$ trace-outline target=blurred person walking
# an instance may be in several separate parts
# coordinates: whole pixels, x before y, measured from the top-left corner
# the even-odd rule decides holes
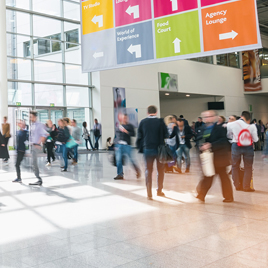
[[[153,200],[152,195],[152,180],[153,164],[156,159],[157,165],[157,183],[158,181],[157,195],[164,197],[165,195],[162,190],[163,190],[164,174],[164,164],[159,162],[158,150],[159,146],[165,144],[165,139],[169,137],[167,127],[162,119],[157,118],[157,108],[154,106],[149,106],[147,110],[149,116],[141,121],[138,129],[137,146],[139,149],[139,151],[144,153],[144,156],[146,168],[146,180],[147,192],[148,200]]]
[[[216,112],[212,110],[202,112],[203,121],[204,119],[205,125],[201,129],[200,135],[198,136],[199,142],[199,149],[201,154],[209,150],[213,152],[214,156],[213,165],[214,165],[215,175],[219,175],[221,181],[222,193],[224,198],[223,202],[233,202],[233,194],[232,185],[230,179],[227,174],[226,169],[230,164],[229,142],[226,135],[228,130],[222,126],[216,123],[218,118]],[[211,188],[214,176],[208,177],[204,175],[202,180],[199,183],[197,187],[198,199],[204,202],[208,191]]]
[[[16,168],[17,178],[12,182],[17,183],[22,183],[20,166],[25,154],[26,149],[26,145],[25,144],[28,138],[28,131],[24,129],[26,128],[25,121],[20,119],[18,123],[19,131],[17,131],[17,157],[15,166]]]
[[[31,183],[28,185],[34,185],[41,186],[43,182],[42,181],[39,170],[38,163],[38,153],[40,153],[42,148],[41,149],[41,144],[44,143],[48,135],[46,131],[45,132],[45,127],[42,123],[37,120],[37,115],[38,115],[36,111],[30,111],[31,130],[30,133],[30,141],[32,156],[33,165],[34,173],[37,179],[38,179],[35,183]]]
[[[258,135],[256,126],[253,124],[250,125],[250,113],[247,111],[243,111],[240,119],[234,122],[227,124],[227,134],[228,138],[232,140],[232,177],[235,187],[237,191],[253,192],[255,190],[250,187],[252,176],[252,171],[254,156],[253,141],[254,143],[258,142]],[[245,170],[243,180],[243,184],[242,186],[239,179],[240,165],[242,157],[244,162],[244,168]]]
[[[10,131],[10,125],[7,121],[7,117],[6,115],[3,119],[2,128],[2,134],[4,138],[5,143],[7,150],[8,153],[8,143],[11,136]],[[5,163],[8,163],[9,156],[9,152],[8,155],[4,160]]]
[[[3,137],[1,130],[0,132],[0,158],[4,160],[9,158],[9,155],[8,150],[6,145],[4,135]]]
[[[93,132],[94,130],[95,144],[94,150],[99,150],[99,140],[102,134],[102,127],[100,123],[99,123],[97,119],[95,119],[94,122],[95,122]]]
[[[128,156],[136,172],[136,177],[140,179],[141,173],[141,172],[133,157],[132,153],[131,142],[131,137],[135,137],[135,131],[133,125],[129,123],[128,116],[126,113],[125,115],[123,115],[121,123],[117,132],[117,141],[115,147],[116,160],[117,170],[117,176],[113,179],[116,180],[122,180],[124,179],[123,166],[123,158],[126,154]]]
[[[190,150],[192,147],[191,143],[191,139],[193,136],[191,129],[188,125],[185,125],[185,121],[181,119],[180,118],[177,122],[178,126],[175,126],[171,135],[170,134],[170,138],[176,137],[176,141],[177,147],[176,145],[177,152],[176,150],[177,156],[177,168],[175,168],[176,171],[181,174],[182,172],[181,168],[182,166],[182,158],[184,153],[184,159],[186,163],[186,169],[185,173],[189,173],[190,171]]]
[[[73,138],[77,144],[73,147],[74,153],[73,163],[71,164],[76,165],[78,161],[78,147],[81,142],[81,138],[80,140],[81,134],[81,129],[77,126],[77,122],[74,118],[71,123],[73,128],[72,131],[72,136]]]
[[[46,126],[47,126],[46,131],[48,132],[49,136],[48,136],[46,141],[47,153],[47,162],[46,166],[51,166],[51,158],[54,163],[55,159],[55,156],[53,151],[55,144],[55,140],[57,133],[56,129],[51,120],[48,120]]]
[[[87,122],[83,122],[83,133],[82,137],[84,138],[87,150],[89,150],[88,145],[88,141],[90,145],[92,150],[94,149],[93,145],[91,140],[90,133],[87,128]]]

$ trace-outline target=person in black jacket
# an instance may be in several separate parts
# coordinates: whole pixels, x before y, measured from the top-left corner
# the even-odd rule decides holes
[[[115,147],[116,158],[117,172],[117,176],[113,179],[118,180],[122,180],[124,179],[123,168],[123,159],[124,155],[127,155],[132,163],[133,166],[136,172],[137,179],[138,178],[140,178],[141,174],[140,170],[134,160],[132,154],[132,149],[130,145],[131,143],[131,137],[135,137],[135,131],[133,125],[128,122],[128,116],[126,113],[123,117],[122,122],[117,132],[117,143]]]
[[[164,169],[165,165],[159,162],[158,151],[158,147],[164,143],[164,139],[169,137],[168,131],[163,119],[159,119],[156,117],[157,113],[157,108],[154,106],[148,106],[148,117],[142,120],[140,123],[138,130],[137,146],[140,151],[144,153],[145,162],[146,166],[146,181],[148,200],[152,200],[152,180],[153,164],[155,159],[157,162],[157,167],[158,175],[157,179],[158,181],[157,196],[166,196],[162,191],[163,187],[164,175]]]
[[[18,125],[20,129],[17,133],[17,156],[16,163],[15,168],[16,166],[17,178],[12,182],[16,183],[20,183],[22,182],[21,175],[20,165],[24,157],[26,149],[25,142],[27,141],[28,137],[28,131],[25,130],[25,122],[24,120],[20,120],[18,123]]]
[[[186,173],[190,173],[190,149],[192,148],[191,143],[191,139],[193,135],[191,128],[189,126],[185,125],[185,121],[181,119],[180,118],[177,122],[178,126],[175,126],[171,135],[170,138],[172,138],[176,135],[177,151],[177,167],[175,170],[180,173],[182,173],[181,169],[182,161],[182,156],[184,153],[186,165]]]
[[[202,116],[205,122],[205,124],[201,129],[200,135],[198,136],[199,144],[199,149],[201,153],[207,150],[211,150],[214,154],[214,161],[215,173],[218,174],[221,180],[222,192],[224,198],[223,202],[233,202],[233,192],[231,182],[228,176],[226,171],[226,167],[230,165],[230,148],[229,143],[227,137],[227,132],[226,128],[222,127],[221,125],[217,125],[217,115],[215,111],[209,110],[210,111],[203,112]],[[199,200],[204,201],[207,193],[209,190],[211,188],[214,176],[210,177],[206,177],[204,176],[197,186],[197,197]]]

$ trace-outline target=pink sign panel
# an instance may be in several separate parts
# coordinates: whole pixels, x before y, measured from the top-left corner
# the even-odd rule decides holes
[[[216,4],[229,1],[231,0],[201,0],[201,6],[204,7],[202,6],[207,6]]]
[[[115,19],[116,27],[130,24],[135,23],[142,21],[147,20],[152,18],[151,5],[151,0],[127,0],[129,1],[121,0],[114,0],[115,4]]]
[[[194,9],[198,9],[196,8],[198,7],[197,0],[154,0],[154,11],[155,17],[159,17],[177,13]]]

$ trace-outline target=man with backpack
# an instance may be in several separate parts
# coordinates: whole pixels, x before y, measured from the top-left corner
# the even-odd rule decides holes
[[[239,120],[227,124],[227,137],[231,140],[232,144],[232,177],[235,187],[237,191],[253,192],[256,191],[250,187],[251,180],[252,176],[252,169],[254,156],[254,152],[253,143],[258,141],[258,134],[255,125],[250,125],[250,113],[247,111],[243,111],[241,117]],[[243,180],[243,185],[241,185],[239,178],[240,165],[242,156],[243,156],[244,166],[245,170]]]

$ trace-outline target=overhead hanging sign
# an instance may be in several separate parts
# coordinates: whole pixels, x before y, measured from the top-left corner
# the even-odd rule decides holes
[[[154,0],[81,0],[82,30],[82,62],[83,72],[88,72],[161,62],[182,59],[186,59],[233,52],[262,48],[259,29],[256,2],[255,0]]]

